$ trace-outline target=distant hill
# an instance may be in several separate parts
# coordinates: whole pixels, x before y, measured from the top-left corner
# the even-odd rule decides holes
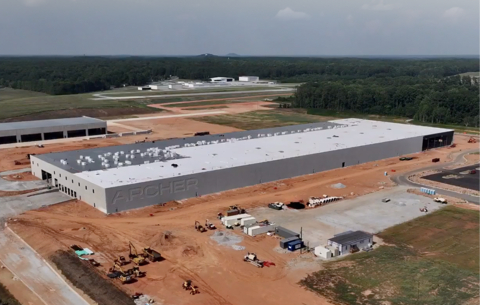
[[[229,53],[224,56],[228,57],[240,57],[241,55],[234,53]]]

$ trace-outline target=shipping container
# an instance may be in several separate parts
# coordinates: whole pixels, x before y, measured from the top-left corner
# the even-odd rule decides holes
[[[248,235],[253,236],[254,236],[266,233],[270,231],[274,231],[275,230],[275,226],[273,225],[269,225],[265,226],[253,226],[248,228]]]
[[[256,221],[255,217],[245,217],[247,218],[243,218],[240,220],[240,224],[243,226],[246,226],[256,223]]]
[[[280,226],[277,226],[275,230],[276,235],[277,235],[284,238],[297,237],[301,236],[299,235],[301,234],[292,231]]]
[[[289,251],[295,251],[304,247],[304,245],[303,241],[299,240],[295,240],[297,241],[290,242],[287,247]]]
[[[240,214],[238,215],[223,217],[221,220],[224,225],[233,225],[237,222],[239,222],[240,224],[241,219],[245,218],[249,218],[252,217],[251,215],[247,214]]]
[[[293,237],[287,238],[280,240],[280,246],[282,249],[286,249],[287,248],[287,244],[290,242],[297,240],[299,240],[299,237],[295,237],[297,236]]]

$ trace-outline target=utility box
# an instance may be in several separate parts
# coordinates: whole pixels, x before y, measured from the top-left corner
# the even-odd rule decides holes
[[[302,240],[295,240],[295,241],[288,243],[287,249],[292,252],[302,248],[304,247],[304,244]]]
[[[277,235],[284,238],[299,237],[300,235],[301,234],[292,231],[283,227],[279,226],[277,226],[275,230],[276,235]]]
[[[256,218],[254,217],[245,217],[247,218],[243,218],[240,220],[240,224],[243,226],[248,226],[252,224],[256,223]]]
[[[299,240],[299,237],[295,237],[297,236],[293,237],[287,238],[280,240],[280,246],[282,249],[286,249],[287,248],[287,244],[290,242],[292,242],[296,240]]]

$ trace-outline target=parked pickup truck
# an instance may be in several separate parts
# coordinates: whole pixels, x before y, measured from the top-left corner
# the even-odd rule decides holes
[[[413,160],[413,157],[402,157],[398,159],[401,161],[408,161]]]

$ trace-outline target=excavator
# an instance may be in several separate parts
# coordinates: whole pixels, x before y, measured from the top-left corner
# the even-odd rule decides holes
[[[139,255],[134,245],[130,242],[129,243],[129,258],[137,265],[142,265],[146,263],[146,261],[144,257]]]
[[[195,229],[200,232],[202,233],[207,231],[206,230],[202,225],[201,225],[199,221],[195,221]]]
[[[125,272],[119,264],[115,263],[113,267],[108,271],[113,272],[118,272],[121,274],[117,277],[121,282],[122,284],[126,284],[135,281],[134,276],[129,272]]]

